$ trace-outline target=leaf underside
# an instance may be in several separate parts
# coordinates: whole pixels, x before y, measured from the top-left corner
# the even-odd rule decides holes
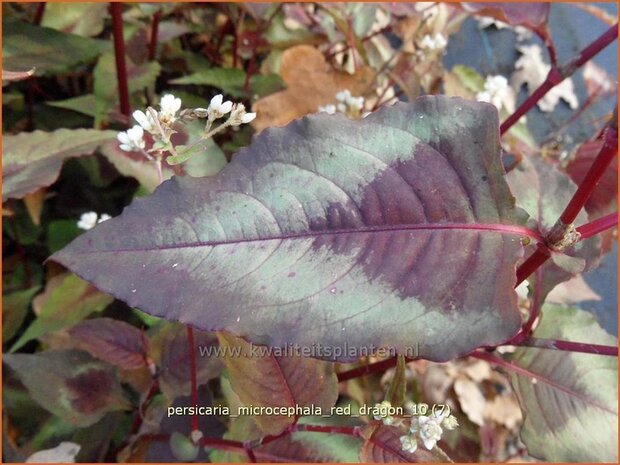
[[[357,122],[340,115],[311,115],[283,127],[264,130],[214,178],[175,178],[162,184],[152,196],[135,201],[121,216],[101,224],[52,257],[103,290],[151,314],[210,330],[226,330],[255,343],[281,347],[287,343],[315,349],[311,356],[348,362],[379,346],[437,361],[446,361],[481,346],[500,343],[518,331],[520,320],[514,291],[515,265],[523,252],[518,235],[494,230],[493,225],[519,225],[519,217],[501,167],[497,110],[491,105],[458,99],[434,96],[380,110]]]
[[[618,413],[617,409],[618,389],[618,373],[617,358],[555,350],[528,348],[518,348],[513,357],[513,362],[533,374],[535,378],[516,372],[510,372],[511,383],[526,414],[521,436],[531,455],[545,461],[556,462],[617,462]],[[612,345],[617,345],[617,339],[606,333],[589,313],[579,309],[545,304],[540,325],[536,329],[534,336],[549,339],[560,339]]]

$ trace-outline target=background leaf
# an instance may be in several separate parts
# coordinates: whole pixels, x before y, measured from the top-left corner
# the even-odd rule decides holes
[[[518,348],[512,359],[514,363],[534,374],[534,378],[515,372],[510,373],[512,385],[525,413],[525,421],[520,434],[531,455],[540,459],[553,462],[617,462],[618,411],[617,358],[613,357],[546,349]],[[534,332],[534,337],[616,345],[617,340],[605,332],[587,312],[577,309],[553,305],[544,305],[541,322]]]
[[[217,333],[221,348],[227,351],[223,360],[227,370],[232,388],[243,404],[250,406],[260,406],[277,407],[316,406],[328,412],[335,403],[338,396],[337,380],[332,364],[298,356],[253,356],[251,345],[239,338],[222,333]],[[274,435],[278,434],[295,422],[296,417],[280,415],[275,416],[257,415],[252,418],[265,434]],[[236,348],[241,350],[241,356],[233,355]]]
[[[154,359],[160,371],[160,384],[161,390],[166,396],[171,401],[180,396],[189,395],[191,390],[190,380],[191,380],[187,331],[183,325],[177,324],[169,324],[165,323],[151,339],[151,344]],[[211,333],[200,331],[194,331],[195,345],[197,364],[197,381],[199,386],[220,375],[222,364],[220,359],[216,357],[201,356],[200,347],[207,347],[217,345],[217,338]]]
[[[72,339],[78,342],[77,347],[90,353],[94,356],[111,364],[126,369],[137,369],[145,366],[148,348],[145,344],[147,340],[139,329],[122,321],[109,318],[94,318],[83,322],[73,327],[69,332]]]
[[[4,354],[3,359],[18,375],[34,399],[43,407],[67,422],[76,426],[85,427],[97,422],[106,412],[127,409],[129,404],[122,394],[121,387],[111,366],[94,359],[86,352],[69,350],[48,350],[35,354]]]
[[[3,135],[2,167],[3,173],[2,193],[3,201],[10,198],[20,198],[42,187],[48,186],[55,182],[65,159],[91,153],[97,149],[101,144],[116,137],[116,133],[112,131],[103,131],[87,129],[59,129],[53,132],[35,131],[30,133],[24,132],[14,135]]]
[[[119,298],[154,315],[193,324],[200,328],[226,329],[256,343],[277,346],[298,344],[304,347],[327,347],[330,352],[315,350],[313,357],[351,361],[361,356],[361,348],[385,346],[440,362],[468,352],[476,347],[500,343],[516,333],[521,322],[514,292],[515,264],[522,253],[519,236],[484,230],[489,223],[516,224],[520,222],[502,173],[499,152],[497,111],[490,105],[440,97],[426,97],[411,105],[395,105],[355,122],[338,115],[316,115],[257,137],[249,148],[241,151],[215,178],[175,178],[159,187],[153,196],[137,201],[120,216],[103,223],[52,257]],[[466,225],[443,230],[446,224]]]
[[[60,32],[50,28],[35,26],[25,22],[17,21],[3,21],[2,30],[2,56],[3,68],[11,70],[27,70],[35,68],[35,76],[51,75],[70,71],[79,65],[91,62],[102,52],[111,48],[110,43],[103,41]]]
[[[39,308],[37,317],[28,328],[15,343],[10,351],[14,352],[28,342],[45,334],[73,326],[91,314],[102,310],[113,301],[113,297],[100,292],[90,284],[71,274],[56,276],[48,282],[45,292],[36,297],[34,306]]]

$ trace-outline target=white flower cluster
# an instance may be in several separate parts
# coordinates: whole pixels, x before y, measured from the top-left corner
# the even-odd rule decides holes
[[[441,412],[435,410],[431,415],[425,416],[416,416],[412,417],[409,429],[409,434],[400,437],[401,446],[403,450],[412,453],[416,451],[418,447],[418,440],[422,442],[427,450],[431,450],[441,438],[444,430],[454,430],[458,425],[458,420],[445,409]]]
[[[447,41],[441,33],[437,33],[433,36],[427,34],[423,37],[420,43],[421,48],[432,51],[439,50],[443,50],[447,45]]]
[[[507,79],[503,76],[499,75],[487,76],[484,85],[484,90],[476,94],[476,100],[491,103],[499,109],[501,109],[505,100],[508,96],[510,89]]]
[[[111,219],[111,216],[104,213],[99,216],[96,212],[90,211],[92,212],[87,212],[82,214],[77,224],[78,228],[86,230],[90,230],[99,223],[103,222],[107,220]]]
[[[222,129],[229,126],[237,126],[248,123],[255,119],[256,113],[247,113],[242,103],[234,104],[230,101],[223,102],[223,96],[220,94],[213,97],[207,109],[201,108],[181,110],[182,100],[171,94],[166,94],[160,99],[160,112],[149,106],[146,111],[137,110],[133,112],[133,117],[138,124],[127,130],[118,134],[117,138],[120,143],[120,148],[125,151],[132,152],[136,151],[141,152],[149,159],[153,159],[149,152],[161,153],[164,149],[174,153],[174,149],[170,143],[170,138],[174,132],[173,126],[178,120],[189,121],[199,118],[207,118],[203,139],[207,139]],[[148,151],[145,150],[146,144],[144,137],[145,131],[151,134],[157,145]],[[230,113],[228,120],[213,131],[209,131],[213,122],[229,113]]]
[[[334,104],[329,104],[324,106],[320,106],[318,110],[320,112],[324,112],[330,114],[334,114],[337,112],[343,113],[351,117],[355,117],[366,116],[363,112],[365,101],[364,97],[360,96],[355,98],[347,88],[337,93],[335,97],[338,103]]]
[[[411,417],[399,417],[381,414],[376,414],[374,418],[381,421],[388,426],[397,426],[407,428],[407,434],[400,437],[401,446],[402,450],[413,454],[418,449],[418,441],[421,441],[428,450],[433,449],[442,436],[444,430],[454,430],[458,425],[458,421],[445,407],[440,413],[439,409],[434,410],[429,416],[416,414],[418,410],[412,402],[406,402],[405,409]],[[393,410],[389,401],[383,401],[374,408],[381,413]]]

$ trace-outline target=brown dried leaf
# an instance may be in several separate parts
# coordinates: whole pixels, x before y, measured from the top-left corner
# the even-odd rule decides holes
[[[473,423],[482,426],[484,423],[484,415],[486,400],[478,384],[468,378],[462,377],[456,380],[454,384],[454,390],[458,397],[462,410]]]
[[[485,419],[504,426],[510,430],[515,430],[516,427],[521,424],[523,416],[517,400],[514,395],[498,395],[486,403],[483,414]]]
[[[27,210],[31,219],[34,225],[40,226],[41,215],[46,194],[46,189],[42,188],[34,192],[25,195],[23,199]]]
[[[320,106],[335,103],[335,94],[347,88],[354,95],[362,95],[367,92],[374,76],[374,72],[368,67],[359,68],[354,75],[333,70],[319,50],[314,47],[306,45],[301,45],[290,48],[283,53],[280,73],[283,80],[287,84],[287,89],[262,98],[254,103],[252,110],[258,114],[253,123],[257,133],[270,126],[282,126],[295,119],[310,113],[315,113]]]

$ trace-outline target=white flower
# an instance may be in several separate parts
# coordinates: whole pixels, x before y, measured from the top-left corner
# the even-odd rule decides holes
[[[453,430],[458,426],[459,426],[457,419],[452,415],[448,415],[441,423],[441,424],[445,429],[449,430]]]
[[[133,112],[133,117],[139,124],[143,129],[153,134],[157,129],[156,123],[150,113],[145,113],[141,110],[137,110]]]
[[[440,425],[440,420],[435,416],[422,416],[418,418],[418,433],[426,448],[430,451],[435,446],[436,442],[440,440],[443,431]]]
[[[26,459],[25,463],[75,463],[75,459],[81,448],[81,445],[71,442],[62,442],[57,446],[50,449],[41,450],[33,454]]]
[[[428,34],[424,36],[421,42],[421,47],[430,50],[439,50],[445,48],[447,44],[447,41],[441,33],[437,33],[433,38]]]
[[[234,103],[230,101],[223,102],[223,98],[222,94],[218,94],[211,99],[209,106],[207,110],[209,117],[209,119],[214,120],[219,118],[230,112]]]
[[[380,403],[375,405],[375,410],[374,419],[377,420],[382,420],[387,417],[389,416],[390,411],[392,407],[390,402],[386,400],[385,400]]]
[[[336,106],[332,104],[330,104],[323,106],[319,106],[318,111],[330,114],[335,114],[336,112]]]
[[[510,88],[508,84],[508,80],[503,76],[499,75],[487,76],[484,85],[484,91],[478,92],[476,95],[476,100],[491,103],[500,110],[508,97],[509,99]]]
[[[364,98],[364,97],[359,96],[361,97],[351,97],[347,102],[347,103],[351,109],[359,111],[363,108],[365,99]]]
[[[351,92],[347,89],[346,88],[345,90],[338,92],[335,97],[338,101],[345,103],[352,97]]]
[[[160,121],[165,124],[169,124],[173,123],[176,119],[176,113],[180,110],[182,103],[181,99],[175,97],[171,94],[166,94],[161,98],[160,103],[161,110],[159,114]]]
[[[90,230],[97,224],[97,220],[98,216],[96,212],[87,212],[82,214],[77,224],[78,228],[86,230]]]
[[[410,435],[400,436],[400,441],[402,450],[406,452],[413,453],[417,450],[418,445],[416,440],[416,438]]]
[[[92,212],[87,212],[82,214],[77,224],[78,228],[86,230],[90,230],[91,229],[98,224],[111,219],[111,216],[105,213],[98,217],[96,212],[90,211]]]
[[[129,152],[142,150],[145,146],[145,142],[143,138],[144,134],[144,131],[142,127],[138,125],[136,125],[126,131],[118,133],[117,138],[120,143],[120,149]]]
[[[256,113],[245,113],[241,118],[241,122],[245,124],[249,123],[255,119],[256,117]]]
[[[231,112],[228,122],[231,126],[237,126],[248,123],[252,121],[256,118],[256,113],[246,113],[244,105],[239,103],[233,106]]]

